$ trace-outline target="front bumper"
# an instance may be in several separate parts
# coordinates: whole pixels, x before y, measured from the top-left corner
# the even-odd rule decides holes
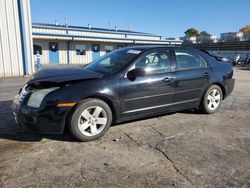
[[[65,124],[66,122],[67,116],[71,108],[67,107],[56,107],[56,105],[52,105],[39,108],[34,108],[23,105],[19,102],[18,97],[19,96],[16,96],[13,101],[11,107],[14,113],[15,118],[18,124],[31,130],[38,133],[45,134],[62,134],[64,131]]]

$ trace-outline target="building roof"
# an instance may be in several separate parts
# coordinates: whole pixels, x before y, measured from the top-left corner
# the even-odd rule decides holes
[[[104,42],[113,43],[117,43],[140,44],[180,44],[180,41],[166,40],[161,37],[161,36],[148,33],[139,32],[124,30],[119,30],[100,28],[89,27],[71,26],[62,25],[48,24],[32,23],[32,30],[33,38],[36,39],[58,40],[79,41]]]
[[[32,27],[35,28],[40,28],[63,29],[68,30],[66,29],[73,30],[78,30],[94,32],[103,32],[114,33],[121,34],[119,33],[126,34],[131,34],[142,35],[151,36],[155,36],[162,37],[159,35],[157,35],[149,33],[134,31],[115,29],[108,29],[104,28],[92,27],[77,26],[67,25],[69,26],[63,25],[50,24],[42,23],[32,23]]]

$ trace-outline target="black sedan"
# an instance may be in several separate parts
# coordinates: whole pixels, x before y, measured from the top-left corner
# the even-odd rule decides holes
[[[207,53],[195,49],[179,47],[155,46],[145,46],[143,47],[132,47],[120,49],[112,52],[94,61],[90,64],[83,67],[63,67],[43,68],[38,71],[27,80],[26,84],[15,98],[12,105],[13,110],[18,124],[29,128],[40,133],[49,134],[62,134],[67,126],[73,135],[78,139],[82,141],[90,141],[101,137],[109,128],[111,124],[162,114],[189,109],[198,109],[207,114],[216,112],[219,108],[223,99],[225,99],[232,91],[234,86],[233,69],[231,65],[217,59]]]

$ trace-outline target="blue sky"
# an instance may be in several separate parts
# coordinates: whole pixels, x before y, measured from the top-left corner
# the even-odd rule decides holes
[[[110,21],[112,29],[116,26],[120,29],[127,29],[131,25],[132,30],[158,34],[167,37],[176,37],[183,36],[184,32],[187,28],[194,27],[201,31],[205,30],[212,34],[218,35],[223,32],[235,31],[242,27],[250,23],[250,0],[209,0],[205,1],[199,0],[41,0],[31,0],[32,21],[42,23],[53,23],[56,18],[60,24],[64,24],[64,17],[67,16],[68,18],[69,25],[87,26],[89,22],[94,27],[101,27],[108,28],[108,24]]]

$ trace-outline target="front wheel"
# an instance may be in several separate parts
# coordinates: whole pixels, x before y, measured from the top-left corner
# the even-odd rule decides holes
[[[111,124],[112,120],[112,113],[110,108],[105,102],[98,99],[87,99],[80,102],[80,103],[77,107],[72,116],[70,124],[70,128],[71,132],[78,140],[88,142],[86,141],[91,141],[99,138],[105,134],[109,128]]]
[[[200,106],[201,111],[205,113],[210,114],[218,111],[219,107],[220,107],[223,95],[222,92],[221,88],[217,85],[213,85],[209,87],[204,95],[201,103]]]

